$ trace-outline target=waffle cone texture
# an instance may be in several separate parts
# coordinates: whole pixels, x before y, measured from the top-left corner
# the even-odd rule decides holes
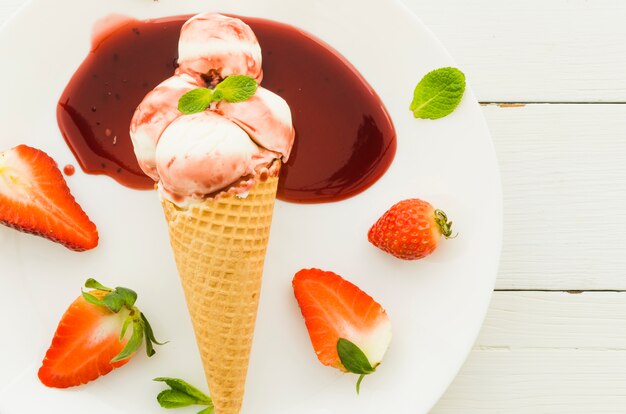
[[[191,318],[216,414],[239,414],[243,400],[245,383],[257,312],[265,257],[278,181],[278,177],[270,177],[265,181],[257,181],[246,198],[231,196],[215,199],[210,199],[183,209],[166,200],[162,201],[172,247]]]

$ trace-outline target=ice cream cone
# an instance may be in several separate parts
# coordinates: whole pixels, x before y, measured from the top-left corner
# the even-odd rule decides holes
[[[264,263],[278,181],[278,176],[271,176],[264,181],[258,180],[245,197],[229,196],[215,199],[209,198],[200,203],[182,209],[164,198],[162,202],[169,230],[170,239],[191,318],[216,414],[239,414],[241,408],[258,305]]]

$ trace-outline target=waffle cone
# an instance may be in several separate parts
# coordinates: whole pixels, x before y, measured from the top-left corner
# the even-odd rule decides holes
[[[208,199],[201,203],[182,209],[167,200],[162,202],[169,230],[170,240],[190,314],[216,414],[238,414],[241,408],[258,305],[264,263],[278,181],[278,177],[270,177],[265,181],[257,181],[246,198],[231,196],[215,199]]]

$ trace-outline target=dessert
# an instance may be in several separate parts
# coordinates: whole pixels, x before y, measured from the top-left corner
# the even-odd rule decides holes
[[[219,79],[223,79],[232,75],[245,75],[253,78],[259,82],[262,80],[261,49],[256,37],[251,28],[241,20],[214,13],[204,13],[193,16],[184,23],[181,29],[178,46],[178,72],[202,76],[210,83]]]
[[[24,232],[41,236],[63,245],[69,249],[77,251],[83,251],[95,248],[98,243],[98,232],[96,227],[73,197],[55,161],[43,151],[24,145],[20,145],[0,153],[0,223]]]
[[[290,25],[260,18],[240,17],[251,28],[260,45],[262,57],[262,86],[251,100],[261,97],[264,89],[275,92],[289,103],[297,138],[288,161],[282,164],[277,196],[281,200],[300,203],[313,203],[338,201],[361,193],[375,183],[383,175],[394,159],[396,148],[396,131],[383,102],[357,69],[333,48],[313,35]],[[154,169],[145,168],[152,178],[146,176],[138,164],[150,159],[150,154],[141,151],[135,159],[128,128],[136,108],[149,92],[175,73],[181,29],[191,16],[174,16],[142,21],[131,19],[113,26],[94,38],[92,49],[71,79],[59,100],[57,114],[60,130],[84,171],[91,174],[106,174],[125,186],[142,189],[154,189]],[[227,35],[208,37],[206,43],[217,56],[229,55],[229,66],[249,67],[248,73],[240,73],[260,80],[256,56],[257,45],[250,41],[250,31],[245,29],[245,41],[238,43],[240,60],[222,46],[232,44]],[[193,69],[193,54],[189,52],[186,59],[185,73],[192,78],[200,77]],[[204,77],[213,87],[220,74],[204,73]],[[207,19],[196,17],[187,27],[191,29]],[[242,24],[225,19],[237,28]],[[231,105],[235,110],[246,103]],[[220,105],[226,113],[228,105]],[[242,127],[245,122],[235,121]]]
[[[322,364],[333,367],[345,372],[350,372],[360,376],[357,385],[357,393],[364,376],[373,373],[381,362],[392,339],[391,323],[384,309],[372,298],[353,284],[345,280],[335,273],[318,269],[303,269],[296,273],[292,281],[295,296],[300,307],[315,353]]]
[[[429,255],[436,249],[442,235],[445,239],[456,237],[452,235],[452,222],[448,221],[447,215],[441,210],[433,208],[429,203],[419,199],[407,199],[397,203],[384,213],[370,229],[368,233],[368,239],[373,245],[390,254],[401,259],[410,260],[420,259]]]
[[[144,121],[148,127],[152,119],[172,119],[164,129],[146,127],[139,121],[135,126],[134,143],[139,130],[149,131],[154,135],[140,139],[147,145],[135,143],[135,149],[142,157],[141,165],[150,173],[158,174],[158,189],[168,226],[171,244],[190,313],[216,414],[240,413],[258,304],[264,262],[281,162],[289,158],[294,136],[289,107],[283,99],[269,91],[261,90],[260,95],[241,103],[213,102],[207,110],[188,115],[175,111],[173,104],[153,106],[155,112]],[[197,76],[205,87],[218,85],[214,91],[198,91],[212,96],[216,94],[225,74],[234,75],[233,70],[246,70],[245,75],[261,76],[260,61],[247,64],[249,51],[256,50],[254,35],[246,29],[246,47],[232,47],[232,42],[215,43],[217,39],[232,39],[244,24],[236,19],[212,13],[206,13],[190,19],[182,28],[179,47],[183,48],[176,76]],[[176,98],[177,103],[186,89],[162,84],[163,95]],[[144,119],[141,114],[154,98],[156,89],[139,105],[135,119]],[[192,54],[187,41],[202,43],[203,36],[208,44],[222,44],[206,49],[198,46]],[[204,53],[214,53],[218,48],[222,56],[216,60]],[[244,111],[238,110],[237,105],[244,105]],[[148,160],[147,154],[155,154]]]
[[[103,286],[93,279],[88,279],[84,286],[93,290],[83,293],[71,304],[62,317],[38,374],[40,381],[46,386],[56,388],[67,388],[87,383],[128,363],[145,340],[147,356],[151,357],[155,353],[153,344],[160,344],[155,338],[151,327],[145,315],[134,305],[138,295],[130,289],[119,287],[114,289]]]

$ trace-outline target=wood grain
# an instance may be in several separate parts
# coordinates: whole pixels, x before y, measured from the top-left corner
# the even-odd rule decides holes
[[[626,289],[626,163],[626,105],[607,105],[529,105],[522,107],[485,106],[483,110],[492,134],[502,174],[504,205],[504,240],[497,289],[558,289],[563,290]]]
[[[432,414],[547,413],[561,413],[576,414],[623,413],[626,406],[626,292],[588,292],[580,294],[557,292],[495,292],[490,310],[475,347],[460,373],[437,406],[432,410]]]
[[[465,0],[403,0],[415,12],[443,43],[467,75],[479,100],[491,102],[626,102],[626,2],[622,0],[536,0],[514,1],[490,0],[469,1]]]

